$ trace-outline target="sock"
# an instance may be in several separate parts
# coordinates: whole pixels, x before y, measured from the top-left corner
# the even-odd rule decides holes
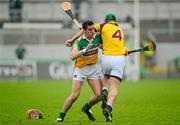
[[[101,89],[104,90],[108,90],[106,86],[105,86]]]
[[[107,104],[106,107],[111,113],[112,111],[112,106]]]
[[[83,107],[87,110],[91,109],[92,106],[88,103],[86,103]]]
[[[66,113],[62,112],[60,112],[59,116],[60,118],[64,118],[66,115]]]

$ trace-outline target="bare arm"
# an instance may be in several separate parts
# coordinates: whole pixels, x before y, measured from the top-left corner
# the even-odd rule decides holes
[[[76,44],[73,46],[73,49],[70,56],[71,60],[75,60],[79,57],[87,52],[92,46],[92,44],[88,44],[88,46],[84,49],[80,51],[79,52]]]
[[[85,32],[82,30],[80,30],[77,34],[70,39],[65,42],[65,45],[68,47],[72,46],[74,44],[75,40],[76,40],[81,36],[83,36],[81,35]]]

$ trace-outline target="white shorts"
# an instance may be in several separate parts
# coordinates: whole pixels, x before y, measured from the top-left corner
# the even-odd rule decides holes
[[[73,76],[73,80],[76,80],[83,81],[87,79],[96,79],[94,80],[99,79],[100,79],[101,73],[100,69],[97,64],[91,64],[93,65],[88,65],[82,68],[75,68],[74,71]]]
[[[19,59],[17,60],[16,61],[16,66],[18,67],[22,67],[26,65],[24,64],[26,64],[24,60]]]
[[[124,77],[123,76],[125,65],[125,56],[121,55],[122,56],[116,56],[102,55],[102,64],[101,66],[103,74],[106,75],[114,77],[120,80]]]

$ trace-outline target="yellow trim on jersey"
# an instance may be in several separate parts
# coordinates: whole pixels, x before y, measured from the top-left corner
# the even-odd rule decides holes
[[[75,64],[75,67],[80,68],[84,67],[84,66],[97,63],[98,55],[97,54],[95,55],[94,56],[85,58],[86,57],[79,57],[77,60],[78,63]]]
[[[103,24],[105,25],[101,24],[95,24],[95,27],[97,31],[101,33],[102,41],[103,54],[106,55],[123,55],[125,54],[124,39],[124,31],[120,27],[115,25],[115,22],[111,22],[107,23]]]
[[[96,33],[91,40],[87,39],[85,35],[82,36],[80,40],[79,38],[77,42],[76,40],[76,46],[78,50],[78,45],[81,46],[82,48],[81,44],[82,45],[82,43],[86,45],[83,45],[85,47],[87,47],[88,43],[93,43],[93,45],[87,52],[76,59],[75,67],[79,68],[83,68],[84,66],[93,64],[97,63],[98,59],[98,47],[101,41],[98,40],[100,40],[99,37],[100,39],[100,34],[98,34]],[[85,44],[87,43],[87,45]],[[80,51],[79,49],[78,51]]]

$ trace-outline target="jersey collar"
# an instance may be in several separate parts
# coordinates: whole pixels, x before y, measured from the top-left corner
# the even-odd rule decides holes
[[[118,26],[118,24],[114,21],[110,21],[107,23],[112,24]]]
[[[96,32],[91,40],[87,39],[87,38],[83,33],[82,38],[82,39],[86,39],[88,42],[92,42],[95,38],[96,34]]]

